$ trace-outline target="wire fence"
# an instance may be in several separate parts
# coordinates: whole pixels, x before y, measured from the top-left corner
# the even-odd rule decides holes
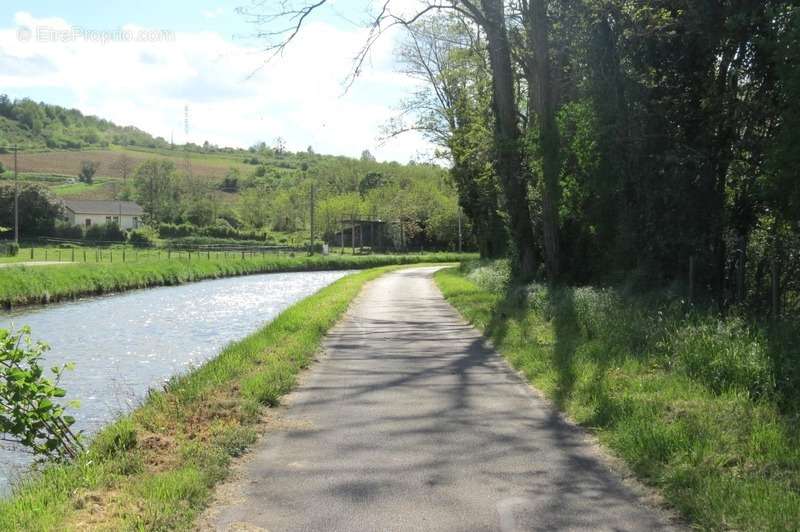
[[[270,254],[277,255],[309,252],[307,248],[278,245],[268,245],[262,246],[226,244],[202,245],[171,244],[167,246],[161,246],[101,241],[89,242],[55,238],[44,238],[35,240],[21,242],[17,255],[13,257],[5,257],[5,262],[69,262],[92,263],[137,262],[159,260],[242,260]]]

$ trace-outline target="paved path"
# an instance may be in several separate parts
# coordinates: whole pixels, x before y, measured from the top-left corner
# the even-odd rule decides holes
[[[268,435],[241,469],[237,496],[211,510],[205,524],[220,530],[324,531],[642,530],[666,529],[664,518],[640,501],[604,463],[581,431],[562,421],[481,339],[444,300],[430,277],[435,268],[397,271],[368,285],[344,320],[330,334],[326,344],[327,355],[290,398],[282,429]]]

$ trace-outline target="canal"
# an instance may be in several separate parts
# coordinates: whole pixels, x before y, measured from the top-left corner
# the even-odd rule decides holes
[[[45,356],[45,367],[73,363],[76,369],[66,373],[61,384],[68,391],[64,401],[77,400],[81,406],[69,412],[76,417],[76,428],[90,434],[140,403],[148,389],[160,387],[171,377],[201,364],[221,351],[227,344],[247,336],[274,318],[286,308],[346,275],[347,271],[266,274],[231,278],[129,292],[121,294],[87,298],[67,303],[0,313],[0,328],[31,327],[33,339],[46,342],[51,348]],[[6,493],[12,479],[24,472],[31,460],[23,451],[6,447],[0,448],[0,493]]]

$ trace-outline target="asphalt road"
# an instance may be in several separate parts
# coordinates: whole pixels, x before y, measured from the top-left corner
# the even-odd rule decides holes
[[[520,379],[443,298],[431,279],[434,268],[399,271],[385,276],[367,286],[344,319],[326,339],[326,355],[291,396],[280,429],[267,435],[241,468],[235,496],[214,506],[206,518],[206,527],[221,530],[322,531],[659,530],[672,528],[661,513],[649,506],[609,468],[582,431],[564,421]]]

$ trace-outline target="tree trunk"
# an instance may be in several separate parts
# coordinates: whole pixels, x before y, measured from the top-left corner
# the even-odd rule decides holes
[[[492,77],[492,85],[495,144],[495,170],[501,182],[509,215],[511,236],[516,245],[516,267],[518,275],[524,279],[531,279],[535,271],[534,236],[531,224],[527,189],[521,147],[521,135],[517,119],[518,111],[515,97],[514,82],[510,46],[505,24],[504,5],[503,0],[480,0],[485,19],[484,28],[486,33]]]
[[[532,73],[535,78],[535,95],[538,118],[539,138],[542,154],[543,181],[542,192],[542,202],[543,214],[542,225],[544,240],[545,262],[550,281],[556,281],[560,275],[559,252],[559,208],[561,192],[560,185],[560,173],[561,169],[559,132],[556,120],[556,108],[550,66],[547,9],[547,0],[531,0],[530,11],[526,26],[528,47],[532,49],[533,66]]]

